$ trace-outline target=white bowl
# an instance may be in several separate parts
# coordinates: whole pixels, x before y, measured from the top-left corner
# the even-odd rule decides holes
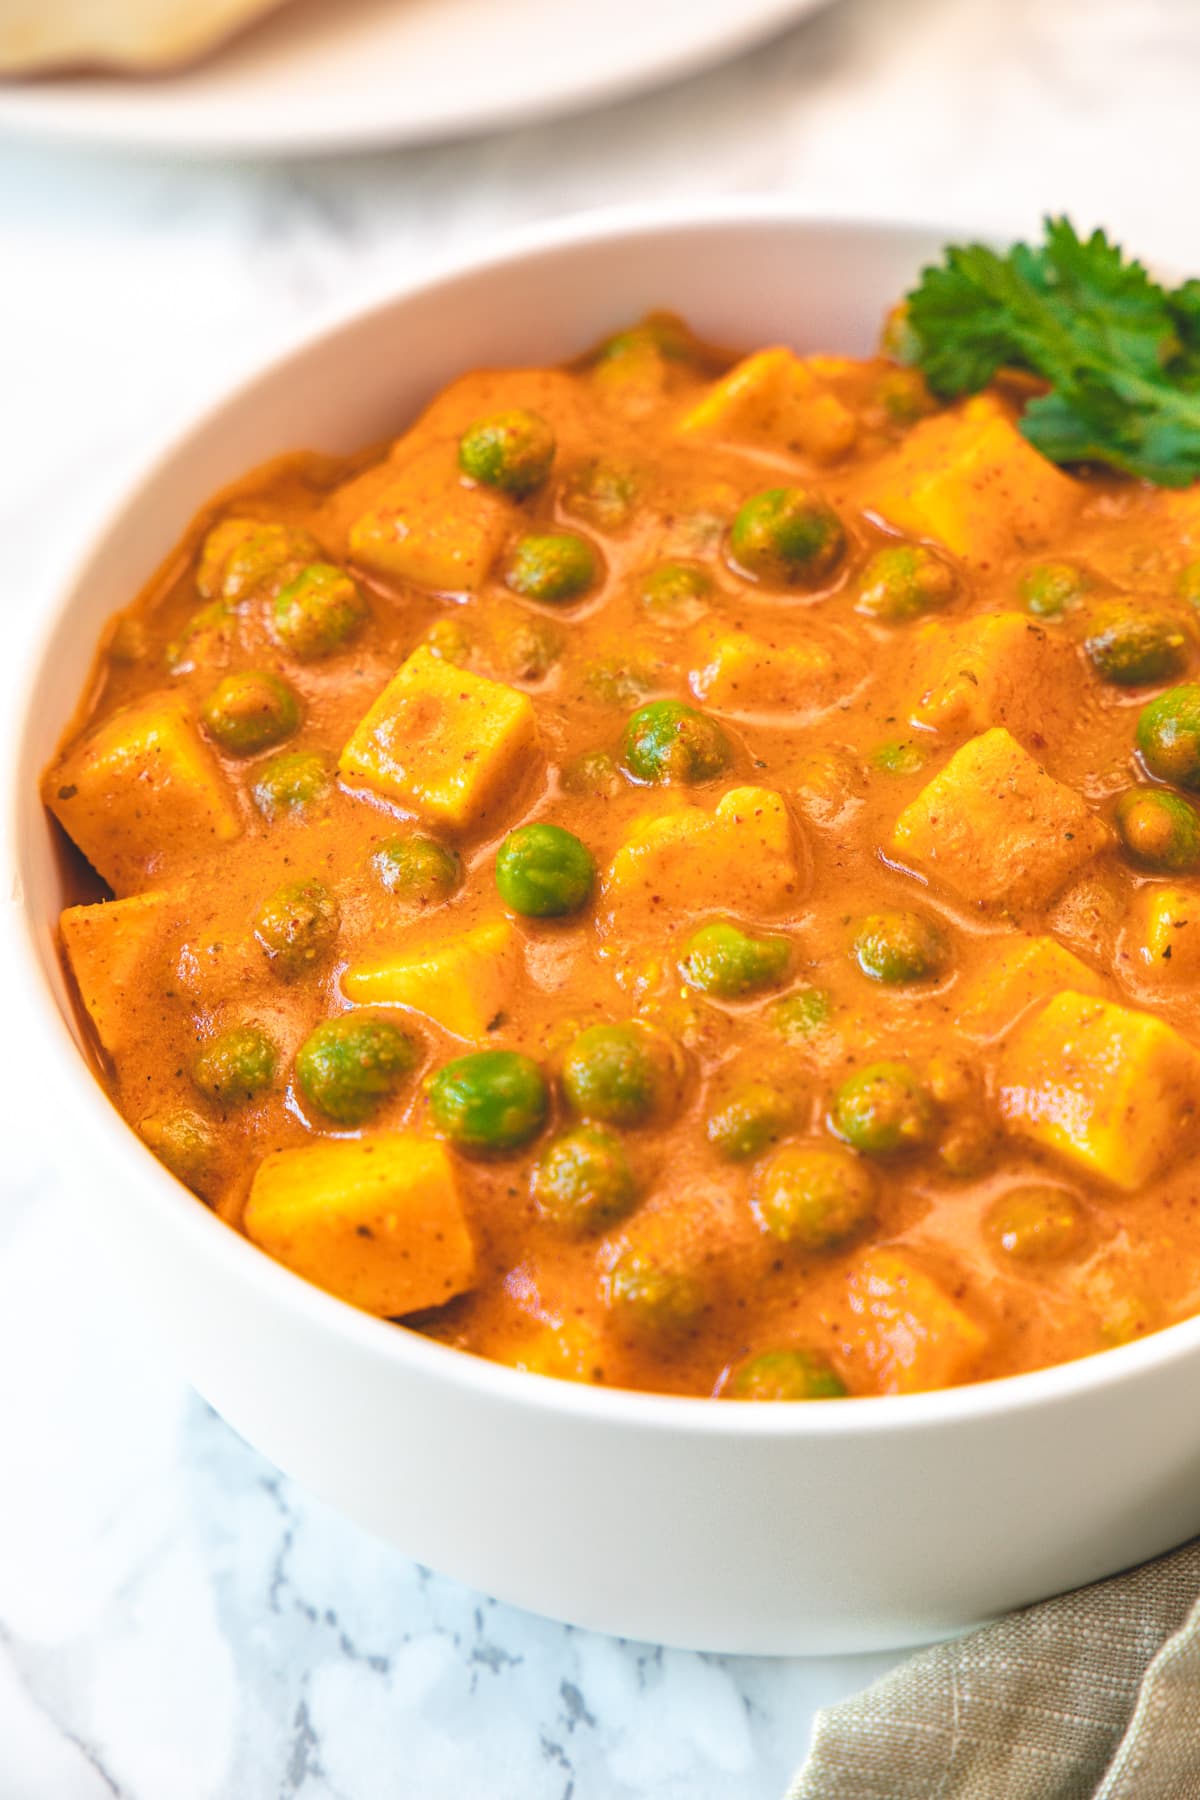
[[[443,383],[474,364],[559,360],[653,306],[678,308],[706,337],[746,347],[787,340],[802,348],[867,352],[884,310],[941,242],[931,231],[809,220],[782,206],[720,205],[703,213],[596,217],[524,237],[507,249],[406,288],[310,337],[228,395],[150,464],[58,595],[30,684],[17,761],[13,822],[23,951],[88,1209],[199,1389],[236,1429],[290,1474],[419,1560],[504,1600],[592,1628],[689,1647],[754,1653],[851,1651],[927,1640],[1151,1556],[1200,1530],[1200,1319],[1180,1324],[1136,1345],[1035,1374],[928,1395],[795,1405],[736,1405],[580,1387],[491,1365],[351,1310],[269,1261],[170,1178],[113,1109],[86,1066],[54,947],[61,877],[36,782],[81,694],[101,626],[165,556],[198,506],[225,482],[274,453],[303,446],[341,452],[396,432]]]

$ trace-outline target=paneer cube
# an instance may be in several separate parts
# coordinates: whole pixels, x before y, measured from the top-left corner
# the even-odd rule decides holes
[[[1021,435],[1002,405],[987,395],[916,425],[896,454],[880,467],[871,507],[901,531],[937,540],[952,552],[979,565],[1012,555],[1013,549],[1033,550],[1051,541],[1070,521],[1079,505],[1079,486],[1034,449]]]
[[[138,1015],[151,978],[152,960],[175,910],[168,892],[152,891],[121,900],[69,907],[60,915],[61,942],[81,999],[104,1050],[115,1058],[139,1037]]]
[[[899,860],[944,884],[961,899],[977,907],[1016,910],[1041,906],[1110,840],[1108,830],[1073,790],[1049,776],[1003,728],[994,728],[964,745],[898,817],[889,845]]]
[[[1138,955],[1140,973],[1166,986],[1188,986],[1200,981],[1200,894],[1176,885],[1153,885],[1142,888],[1134,900],[1131,936]]]
[[[80,850],[119,897],[159,884],[198,860],[215,843],[236,840],[242,829],[236,803],[215,760],[182,704],[172,699],[156,699],[113,713],[94,733],[68,750],[45,779],[45,802]]]
[[[1036,743],[1065,727],[1078,712],[1082,687],[1079,664],[1072,645],[1063,637],[1055,637],[1024,613],[1008,612],[971,618],[955,625],[931,624],[919,634],[914,649],[912,724],[952,736],[967,737],[1003,725],[1024,740]]]
[[[458,668],[421,646],[413,652],[364,717],[340,756],[340,770],[349,782],[363,782],[381,797],[455,832],[495,828],[531,773],[538,751],[535,711],[529,697],[518,690]]]
[[[999,1098],[1001,1112],[1013,1132],[1058,1152],[1088,1174],[1133,1193],[1192,1147],[1200,1117],[1200,1052],[1161,1018],[1088,995],[1068,991],[1057,995],[1017,1028],[1001,1054]]]
[[[769,445],[799,452],[821,462],[833,461],[853,447],[858,426],[853,413],[809,365],[784,347],[764,349],[744,359],[716,381],[700,401],[693,405],[680,422],[679,433],[685,437]]]
[[[988,1346],[988,1334],[935,1280],[906,1255],[886,1247],[864,1253],[847,1278],[846,1297],[850,1319],[843,1336],[843,1348],[868,1371],[876,1392],[883,1394],[904,1394],[950,1387],[970,1379]]]
[[[425,1016],[453,1035],[472,1041],[485,1040],[489,1028],[508,1004],[522,968],[522,950],[519,935],[507,919],[495,919],[421,949],[408,949],[379,959],[354,963],[342,976],[343,993],[357,1005],[403,1005]]]
[[[455,442],[430,445],[396,467],[395,476],[373,498],[372,505],[349,526],[348,542],[352,560],[387,579],[447,594],[474,594],[484,583],[501,549],[512,520],[512,506],[491,489],[466,484],[458,468]]]
[[[1067,989],[1086,994],[1103,993],[1103,979],[1080,959],[1050,936],[1027,936],[1006,944],[989,957],[983,971],[964,989],[959,1002],[959,1021],[965,1028],[990,1036],[1004,1031],[1033,1005]]]
[[[639,821],[614,858],[603,890],[610,920],[639,917],[649,925],[680,910],[723,908],[751,916],[780,912],[795,904],[800,895],[800,871],[793,828],[781,795],[767,788],[745,787],[728,791],[711,814],[692,804]]]
[[[690,685],[694,694],[715,710],[738,716],[784,712],[805,713],[830,705],[842,688],[853,684],[857,671],[847,668],[840,679],[837,661],[829,648],[816,641],[775,645],[754,634],[707,620],[693,631],[689,640]]]
[[[267,1155],[255,1173],[242,1220],[247,1236],[270,1256],[309,1281],[362,1310],[389,1318],[440,1305],[472,1286],[476,1270],[475,1252],[450,1156],[441,1143],[405,1133],[382,1133],[362,1139],[325,1140]]]

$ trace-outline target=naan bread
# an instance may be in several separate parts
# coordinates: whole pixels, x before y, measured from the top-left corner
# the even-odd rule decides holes
[[[0,75],[36,73],[59,68],[96,65],[153,71],[194,60],[277,5],[280,0],[0,0]]]

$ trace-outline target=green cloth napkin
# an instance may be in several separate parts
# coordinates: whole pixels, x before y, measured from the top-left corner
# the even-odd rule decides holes
[[[817,1715],[812,1750],[789,1791],[788,1800],[1200,1800],[1200,1545],[1200,1540],[1120,1576],[1026,1608],[963,1638],[921,1652],[859,1695]]]

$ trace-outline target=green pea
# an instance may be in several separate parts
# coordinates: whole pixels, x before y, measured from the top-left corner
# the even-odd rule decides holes
[[[533,917],[560,917],[580,910],[590,898],[596,877],[596,865],[591,853],[579,839],[561,827],[541,822],[517,828],[504,839],[497,855],[495,871],[496,886],[505,903],[521,915]]]
[[[721,1391],[723,1398],[740,1401],[779,1402],[817,1400],[846,1397],[848,1390],[827,1358],[815,1351],[798,1349],[780,1349],[760,1353],[746,1359],[733,1369]]]
[[[864,568],[855,605],[858,612],[883,623],[894,624],[905,622],[945,607],[955,596],[958,580],[949,565],[927,548],[912,543],[883,548],[872,555]]]
[[[785,978],[791,958],[790,941],[782,936],[757,936],[746,933],[731,923],[718,921],[701,926],[688,937],[678,967],[685,982],[705,993],[723,999],[740,999],[781,983]]]
[[[1068,562],[1045,562],[1032,566],[1021,578],[1018,591],[1025,609],[1037,617],[1054,618],[1079,602],[1087,590],[1087,578],[1077,566]]]
[[[781,1242],[805,1251],[820,1251],[840,1246],[856,1235],[874,1216],[877,1188],[871,1170],[857,1157],[839,1148],[814,1145],[789,1145],[777,1150],[761,1169],[756,1185],[754,1206],[765,1229]]]
[[[924,916],[909,911],[893,910],[870,915],[860,921],[853,940],[853,953],[861,971],[871,979],[890,985],[897,985],[935,979],[944,971],[947,949],[943,933]]]
[[[272,1086],[278,1065],[278,1052],[271,1038],[261,1028],[254,1025],[243,1025],[225,1030],[208,1042],[195,1059],[192,1072],[194,1082],[201,1092],[222,1106],[234,1106],[248,1102]]]
[[[995,1130],[982,1113],[968,1113],[955,1120],[943,1134],[937,1148],[938,1161],[945,1172],[956,1178],[969,1180],[981,1175],[994,1160],[996,1148]]]
[[[754,494],[744,503],[734,519],[730,534],[730,547],[734,561],[742,571],[772,586],[814,588],[823,585],[840,563],[846,552],[846,535],[839,519],[827,502],[814,492],[798,487],[776,487]]]
[[[368,617],[368,605],[356,582],[342,570],[329,563],[316,562],[310,564],[279,590],[271,606],[272,627],[277,640],[293,655],[303,660],[323,658],[344,647],[362,628]]]
[[[690,507],[675,518],[674,530],[681,554],[696,556],[708,556],[718,551],[726,535],[730,522],[728,508],[720,509],[713,505]]]
[[[476,645],[472,635],[461,620],[452,616],[444,616],[435,620],[428,628],[424,635],[423,641],[433,655],[457,667],[468,667],[475,656]]]
[[[526,598],[553,604],[567,603],[582,597],[596,582],[599,572],[598,558],[587,540],[569,531],[527,535],[519,539],[506,565],[505,582],[510,589]]]
[[[286,981],[292,981],[314,970],[327,956],[336,941],[340,922],[340,910],[334,895],[317,879],[286,882],[273,892],[264,903],[255,921],[255,932],[273,974]]]
[[[295,1068],[297,1084],[305,1101],[316,1111],[340,1125],[356,1128],[372,1116],[397,1090],[404,1077],[411,1072],[417,1061],[417,1048],[412,1038],[391,1022],[355,1011],[321,1023],[308,1037],[297,1054]]]
[[[138,1132],[155,1155],[178,1179],[195,1186],[209,1175],[218,1153],[215,1135],[205,1121],[189,1109],[177,1108],[149,1115],[139,1122]]]
[[[1034,1185],[1011,1190],[994,1201],[984,1214],[984,1230],[995,1246],[1016,1261],[1038,1263],[1060,1260],[1080,1248],[1086,1231],[1085,1217],[1079,1204],[1064,1190],[1047,1186]]]
[[[263,591],[268,592],[297,565],[320,555],[319,546],[307,531],[287,526],[269,525],[247,535],[233,550],[225,562],[221,583],[221,594],[227,600],[237,604]]]
[[[900,1150],[922,1150],[932,1143],[937,1129],[937,1113],[927,1088],[905,1062],[874,1062],[843,1082],[833,1097],[831,1120],[838,1136],[867,1156],[896,1156]]]
[[[663,686],[664,667],[656,658],[635,653],[629,656],[607,657],[589,665],[584,673],[584,686],[589,698],[603,705],[626,707],[639,700],[655,688]]]
[[[617,764],[611,755],[602,751],[589,751],[576,756],[563,766],[561,777],[563,788],[571,794],[612,799],[621,791],[622,784]]]
[[[294,570],[320,556],[320,547],[308,531],[283,524],[247,519],[224,520],[210,531],[204,543],[197,574],[197,589],[205,599],[220,599],[237,606],[262,591],[269,591]]]
[[[666,1032],[676,1047],[676,1055],[685,1050],[694,1051],[703,1058],[722,1052],[729,1043],[733,1024],[725,1015],[690,994],[678,990],[656,997],[645,997],[637,1010],[639,1020],[657,1030]]]
[[[1175,785],[1194,790],[1200,789],[1200,684],[1181,684],[1151,701],[1141,710],[1136,727],[1136,744],[1144,764],[1152,774]]]
[[[429,1105],[436,1126],[459,1148],[477,1151],[504,1151],[520,1148],[538,1135],[546,1120],[549,1103],[547,1084],[538,1064],[519,1052],[498,1049],[473,1053],[442,1066],[429,1087]]]
[[[441,903],[453,893],[461,881],[461,861],[456,851],[421,833],[413,832],[386,841],[372,856],[372,867],[381,885],[388,893],[423,907]]]
[[[836,1133],[855,1149],[867,1154],[884,1156],[929,1147],[937,1133],[937,1109],[924,1085],[909,1064],[893,1061],[882,1061],[863,1068],[843,1082],[835,1092],[830,1120]]]
[[[636,1195],[636,1184],[620,1139],[600,1126],[583,1125],[555,1139],[542,1154],[531,1176],[531,1194],[543,1218],[573,1233],[604,1232],[629,1212]]]
[[[205,668],[215,668],[229,659],[237,639],[238,617],[236,608],[224,600],[214,600],[194,614],[179,637],[168,644],[164,659],[167,667],[173,674],[182,674]]]
[[[1123,845],[1134,862],[1147,869],[1164,873],[1184,873],[1194,870],[1200,862],[1200,818],[1192,804],[1180,795],[1157,789],[1131,789],[1121,796],[1116,809],[1116,823]]]
[[[926,766],[927,757],[923,747],[911,740],[888,740],[878,745],[871,752],[868,759],[871,767],[890,774],[901,775],[912,775],[918,773]]]
[[[564,485],[561,502],[568,512],[602,531],[618,531],[629,522],[638,494],[639,482],[636,472],[626,465],[614,463],[594,457],[577,468]]]
[[[561,632],[549,620],[522,615],[508,620],[496,631],[495,644],[500,670],[507,679],[515,681],[539,681],[544,679],[560,658],[564,646]]]
[[[796,991],[773,1003],[767,1013],[768,1023],[786,1043],[795,1045],[807,1042],[827,1024],[831,1009],[831,1002],[827,993],[816,987],[808,987]]]
[[[293,751],[273,758],[257,770],[251,793],[258,809],[268,821],[273,823],[284,817],[302,817],[331,793],[334,781],[333,770],[326,755],[315,751]]]
[[[209,694],[201,709],[201,717],[209,733],[226,752],[239,756],[254,754],[281,742],[298,730],[302,715],[299,699],[287,682],[269,671],[243,671],[226,676]]]
[[[459,445],[459,467],[471,479],[520,500],[533,493],[546,480],[555,456],[556,444],[553,428],[539,415],[526,409],[517,408],[477,420],[461,437]]]
[[[678,1051],[667,1035],[638,1022],[595,1025],[584,1030],[569,1047],[562,1066],[563,1089],[569,1105],[579,1116],[624,1128],[643,1125],[670,1112],[678,1101],[681,1083]]]
[[[632,1245],[620,1253],[609,1269],[605,1289],[606,1304],[618,1322],[637,1333],[666,1340],[683,1335],[696,1324],[707,1304],[703,1287],[689,1271],[676,1265],[667,1256]]]
[[[914,368],[887,370],[880,378],[875,389],[875,397],[893,424],[909,425],[936,410],[936,404],[922,375]]]
[[[1085,650],[1097,674],[1108,683],[1121,686],[1149,685],[1167,680],[1182,672],[1188,659],[1188,638],[1172,616],[1115,602],[1095,611],[1085,642]]]
[[[707,610],[706,603],[712,592],[712,579],[706,571],[694,565],[680,562],[665,562],[650,569],[641,578],[636,592],[640,603],[652,615],[680,623],[691,623]]]
[[[704,713],[675,700],[658,700],[640,708],[628,719],[621,748],[625,767],[635,780],[647,783],[697,784],[712,779],[726,771],[733,757],[729,741],[719,725]]]
[[[697,346],[695,340],[681,320],[669,313],[654,313],[637,325],[615,334],[605,341],[596,355],[597,362],[609,362],[631,356],[640,357],[648,351],[670,361],[689,361],[695,358]]]
[[[773,1084],[760,1081],[747,1081],[734,1088],[709,1114],[706,1123],[707,1138],[719,1155],[731,1161],[745,1161],[754,1158],[785,1133],[791,1124],[795,1109],[792,1100]]]

